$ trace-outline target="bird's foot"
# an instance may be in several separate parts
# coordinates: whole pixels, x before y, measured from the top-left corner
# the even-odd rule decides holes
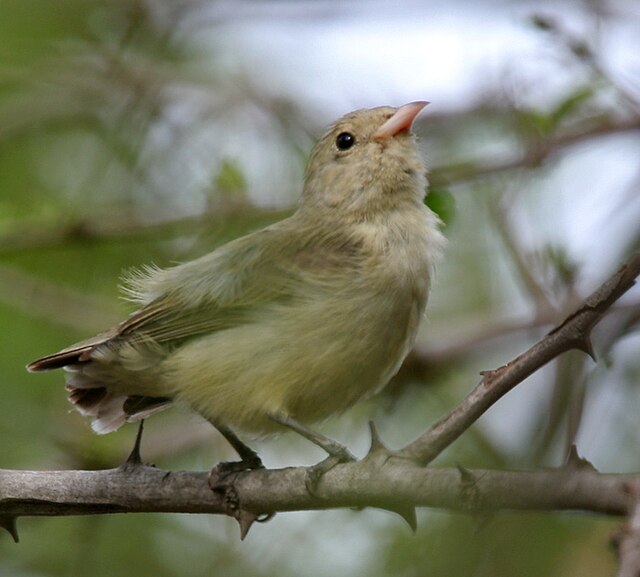
[[[265,468],[260,458],[254,453],[250,458],[239,461],[225,462],[221,462],[211,469],[208,479],[208,484],[212,491],[217,492],[223,492],[228,484],[232,484],[239,473],[252,470],[263,469]]]
[[[355,456],[343,445],[333,440],[327,439],[331,443],[326,443],[323,447],[330,455],[322,461],[306,469],[305,485],[309,493],[315,497],[322,498],[318,491],[318,486],[323,476],[336,466],[342,463],[352,462],[357,460]]]
[[[253,470],[264,469],[261,459],[256,455],[249,459],[233,462],[222,462],[213,467],[208,476],[208,483],[211,490],[220,496],[226,514],[237,520],[239,524],[241,540],[245,538],[254,522],[265,522],[271,519],[274,514],[258,514],[242,508],[239,495],[235,487],[235,482],[239,474]]]
[[[344,445],[313,430],[307,427],[290,416],[284,413],[276,413],[269,415],[271,419],[280,424],[293,430],[328,453],[329,457],[315,465],[308,468],[305,483],[306,487],[310,494],[316,497],[321,498],[317,491],[318,485],[323,476],[337,465],[343,463],[355,461],[356,459],[352,454]]]

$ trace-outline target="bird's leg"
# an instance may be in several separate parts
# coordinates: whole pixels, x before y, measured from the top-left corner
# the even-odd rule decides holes
[[[241,460],[233,462],[220,462],[212,469],[209,475],[209,484],[213,491],[224,490],[225,483],[230,475],[244,471],[265,468],[258,454],[241,441],[235,433],[227,427],[210,421],[213,426],[219,431],[240,456]]]
[[[268,416],[276,422],[293,430],[308,440],[325,450],[330,456],[335,458],[342,462],[353,461],[355,458],[344,445],[317,432],[307,427],[291,417],[283,413],[273,413]]]
[[[133,449],[132,450],[125,462],[122,466],[123,469],[129,469],[143,464],[142,462],[140,450],[141,446],[141,440],[144,427],[144,419],[140,419],[139,425]]]
[[[275,413],[269,415],[272,420],[293,430],[308,440],[325,450],[329,455],[329,457],[317,464],[307,469],[307,488],[312,494],[317,495],[316,487],[322,476],[338,464],[357,460],[346,447],[338,442],[310,429],[291,417],[283,413]]]
[[[239,455],[242,461],[237,462],[222,463],[225,465],[233,467],[235,471],[250,470],[264,468],[261,460],[257,453],[240,440],[236,434],[232,430],[225,426],[217,424],[213,424],[216,428],[224,437]]]
[[[241,461],[233,462],[220,462],[211,471],[208,478],[208,483],[211,490],[221,496],[223,506],[226,514],[236,519],[240,525],[241,539],[245,538],[254,521],[265,522],[271,519],[275,513],[259,514],[242,508],[240,498],[234,484],[237,474],[245,471],[265,468],[258,454],[241,441],[235,433],[227,427],[210,421],[213,426],[219,431],[240,456]]]

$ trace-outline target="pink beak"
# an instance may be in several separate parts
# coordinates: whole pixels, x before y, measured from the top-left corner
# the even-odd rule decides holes
[[[404,105],[396,109],[396,112],[374,132],[371,138],[377,140],[385,139],[396,135],[401,132],[410,130],[414,120],[420,111],[430,103],[426,101],[416,101]]]

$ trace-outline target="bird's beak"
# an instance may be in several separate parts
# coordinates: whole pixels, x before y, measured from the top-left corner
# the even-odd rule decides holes
[[[416,101],[404,105],[396,109],[396,112],[374,132],[371,138],[376,140],[380,140],[392,137],[403,131],[409,131],[415,118],[422,109],[429,104],[427,101]]]

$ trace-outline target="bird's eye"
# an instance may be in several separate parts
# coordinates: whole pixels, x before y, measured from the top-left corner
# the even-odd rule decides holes
[[[356,140],[354,135],[348,132],[341,132],[336,138],[336,146],[339,150],[344,151],[349,149],[355,144]]]

